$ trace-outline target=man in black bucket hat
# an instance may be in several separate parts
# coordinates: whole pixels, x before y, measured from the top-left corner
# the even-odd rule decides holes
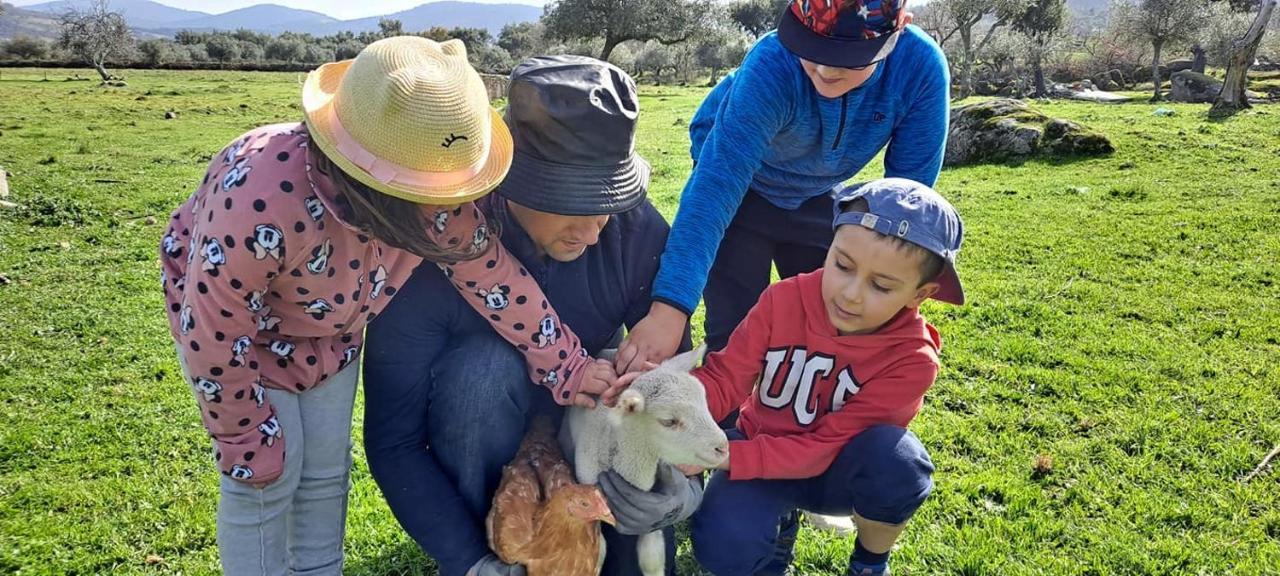
[[[511,169],[498,190],[505,198],[538,211],[570,216],[598,216],[626,212],[645,201],[650,172],[649,164],[634,151],[634,134],[639,111],[634,81],[618,68],[590,58],[568,55],[530,58],[513,70],[505,118],[516,146]]]
[[[439,268],[420,267],[381,317],[369,325],[365,349],[365,445],[370,469],[399,522],[447,576],[522,576],[522,568],[503,564],[488,550],[483,522],[505,465],[513,458],[531,415],[559,410],[550,397],[528,381],[523,357],[466,304]],[[527,59],[513,71],[506,120],[514,140],[513,166],[499,190],[478,204],[501,229],[501,241],[535,279],[565,323],[581,338],[584,350],[593,355],[618,343],[622,327],[632,327],[649,311],[650,289],[669,228],[664,219],[646,198],[650,170],[647,162],[633,151],[639,107],[634,81],[618,67],[578,55]],[[675,540],[668,526],[690,515],[702,497],[700,487],[670,469],[652,492],[642,492],[615,478],[606,494],[621,532],[635,534],[668,527],[668,571],[673,573]],[[610,551],[603,574],[638,574],[634,539],[604,527]],[[525,297],[502,286],[474,286],[477,295],[496,313]],[[529,346],[558,336],[531,325]],[[681,349],[690,348],[687,325]]]

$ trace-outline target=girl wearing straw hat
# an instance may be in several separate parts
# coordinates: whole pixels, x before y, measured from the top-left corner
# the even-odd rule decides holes
[[[160,250],[168,318],[183,370],[195,393],[222,475],[217,519],[219,548],[224,571],[230,574],[340,574],[350,458],[350,428],[363,331],[424,259],[440,266],[469,303],[527,357],[530,378],[551,389],[558,404],[594,405],[592,394],[611,399],[620,384],[609,364],[588,359],[575,335],[563,326],[528,273],[492,236],[498,232],[471,202],[493,190],[506,175],[512,159],[512,136],[488,102],[480,77],[469,65],[461,41],[439,43],[419,37],[395,37],[370,44],[353,60],[327,64],[309,74],[303,90],[305,122],[260,127],[238,138],[213,159],[201,186],[173,214]],[[505,285],[509,297],[500,303],[485,298],[476,286]]]

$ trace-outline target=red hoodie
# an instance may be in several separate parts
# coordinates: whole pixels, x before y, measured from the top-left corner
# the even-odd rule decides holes
[[[724,350],[709,355],[703,366],[692,372],[704,385],[711,413],[718,421],[740,406],[739,428],[748,439],[730,442],[730,478],[734,480],[811,478],[823,474],[851,438],[872,425],[884,423],[905,427],[920,410],[924,394],[933,383],[939,369],[940,334],[914,308],[905,309],[874,333],[841,337],[827,316],[821,293],[822,270],[772,284],[734,332]]]

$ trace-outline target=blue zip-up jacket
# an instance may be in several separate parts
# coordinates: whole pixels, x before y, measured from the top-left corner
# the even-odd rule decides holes
[[[932,186],[941,170],[949,119],[949,72],[943,52],[928,35],[915,26],[907,26],[892,53],[863,85],[836,99],[820,97],[802,68],[799,58],[784,48],[774,32],[758,40],[738,69],[723,79],[704,100],[690,125],[694,169],[684,189],[654,287],[654,298],[691,313],[698,303],[720,241],[749,187],[780,208],[792,209],[851,178],[887,145],[884,176],[908,178]]]

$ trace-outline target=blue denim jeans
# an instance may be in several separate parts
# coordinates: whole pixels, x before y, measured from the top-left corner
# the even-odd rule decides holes
[[[748,576],[760,574],[782,574],[790,560],[790,550],[778,550],[781,521],[797,509],[819,513],[846,516],[854,512],[870,520],[893,524],[906,522],[931,493],[933,465],[923,446],[915,435],[903,428],[889,425],[878,425],[867,429],[850,440],[826,472],[813,478],[790,480],[759,480],[731,481],[723,470],[713,473],[701,506],[691,519],[691,533],[695,556],[704,569],[718,576]],[[731,439],[744,438],[738,430],[728,432]]]
[[[270,389],[265,392],[275,411],[286,442],[284,471],[277,480],[261,489],[221,475],[217,519],[217,540],[223,572],[230,575],[274,576],[288,574],[302,576],[341,575],[343,565],[343,546],[351,461],[351,428],[354,399],[359,373],[359,361],[352,364],[316,387],[301,393]],[[178,355],[185,375],[188,368]]]
[[[446,354],[432,371],[433,384],[428,395],[428,408],[425,414],[428,447],[445,471],[453,480],[465,503],[476,518],[485,518],[492,497],[501,479],[502,467],[511,461],[518,448],[529,420],[537,412],[549,414],[558,423],[560,413],[546,391],[534,385],[527,375],[525,361],[516,349],[493,334],[479,334],[463,338]]]
[[[482,539],[484,522],[504,467],[514,457],[532,415],[545,412],[558,423],[563,412],[546,390],[531,383],[522,354],[491,331],[459,336],[433,365],[427,377],[417,381],[380,376],[377,386],[366,385],[365,443],[372,473],[401,525],[439,565],[443,576],[460,576],[488,550]],[[621,536],[606,526],[604,531],[610,552],[602,574],[638,574],[634,537]],[[668,531],[668,566],[674,566],[674,534]],[[467,530],[458,530],[462,523],[471,523]]]

